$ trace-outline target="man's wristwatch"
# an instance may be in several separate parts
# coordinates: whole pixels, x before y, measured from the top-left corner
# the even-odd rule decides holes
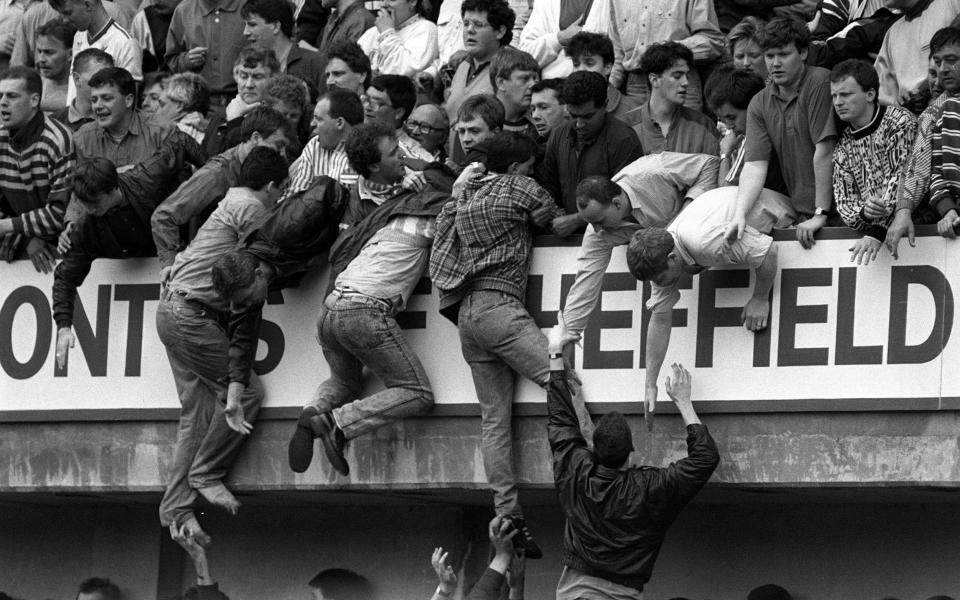
[[[825,209],[821,207],[816,207],[814,212],[814,216],[818,216],[827,214],[827,209]]]

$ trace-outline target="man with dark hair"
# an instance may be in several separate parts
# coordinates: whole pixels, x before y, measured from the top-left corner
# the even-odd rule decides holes
[[[614,48],[611,39],[604,33],[595,33],[580,31],[571,38],[566,48],[566,53],[572,60],[573,71],[591,71],[599,73],[608,79],[615,64]],[[619,118],[642,104],[634,98],[629,98],[623,94],[616,88],[608,84],[606,111]]]
[[[705,95],[708,106],[723,127],[724,131],[720,141],[720,167],[718,181],[719,185],[737,185],[743,164],[748,107],[753,97],[763,90],[765,84],[763,78],[750,70],[723,65],[714,69],[705,86]],[[775,154],[772,154],[768,166],[764,187],[781,193],[785,191],[781,177],[779,163]]]
[[[777,155],[787,191],[798,219],[795,236],[805,249],[813,247],[815,233],[826,224],[832,207],[833,152],[837,133],[829,93],[829,70],[805,65],[810,34],[805,24],[797,19],[777,18],[767,24],[760,39],[770,79],[765,90],[753,98],[748,111],[744,165],[740,178],[738,198],[739,206],[725,236],[731,243],[742,235],[746,216],[762,193],[771,157]]]
[[[640,63],[641,70],[648,75],[649,95],[647,101],[639,107],[621,116],[622,120],[632,126],[638,135],[645,153],[650,154],[665,151],[685,153],[719,155],[719,134],[713,121],[701,112],[684,106],[689,74],[693,67],[693,54],[687,47],[677,42],[664,42],[651,45],[645,52]]]
[[[197,521],[194,508],[199,496],[235,515],[241,505],[222,482],[251,428],[264,394],[252,367],[255,357],[260,311],[243,301],[227,302],[215,292],[211,269],[219,257],[235,248],[238,242],[265,219],[269,209],[279,197],[287,177],[287,164],[282,155],[272,148],[254,147],[247,152],[242,163],[240,185],[230,189],[187,248],[178,254],[168,271],[157,312],[157,332],[166,349],[181,404],[180,422],[174,456],[167,475],[167,487],[159,508],[160,524],[169,528],[174,539],[187,535],[204,547],[211,541]]]
[[[290,185],[284,198],[305,190],[320,176],[327,176],[348,187],[355,183],[358,176],[348,160],[344,146],[345,142],[353,128],[363,123],[364,117],[363,107],[359,97],[351,91],[332,88],[320,98],[315,108],[312,122],[313,136],[306,144],[302,153],[290,166]]]
[[[313,594],[313,600],[369,600],[372,593],[372,586],[366,578],[348,569],[337,568],[323,570],[310,580],[308,584]]]
[[[93,577],[85,580],[79,585],[76,600],[120,600],[121,596],[120,591],[117,585],[107,578]]]
[[[88,216],[70,233],[71,243],[54,272],[53,299],[53,318],[57,325],[56,359],[61,368],[66,365],[69,349],[75,344],[72,329],[76,291],[84,281],[95,259],[156,256],[156,249],[151,235],[150,217],[154,209],[175,189],[179,174],[186,163],[200,168],[208,159],[197,143],[187,134],[177,131],[169,136],[154,155],[121,173],[107,158],[95,157],[79,161],[74,173],[74,194]]]
[[[490,141],[489,156],[493,157],[526,143],[528,156],[515,156],[508,170],[512,172],[483,175],[483,165],[467,167],[458,180],[455,201],[447,203],[437,220],[437,230],[430,262],[430,276],[440,295],[440,312],[458,325],[464,358],[470,366],[481,410],[482,454],[488,481],[493,489],[496,514],[509,518],[519,532],[514,541],[524,549],[528,558],[540,558],[542,554],[525,522],[514,475],[511,426],[515,376],[519,374],[542,386],[547,382],[546,339],[523,304],[532,243],[532,227],[544,228],[560,211],[547,192],[527,176],[534,159],[535,145],[513,132],[501,132]]]
[[[864,236],[853,245],[851,259],[866,266],[875,258],[884,240],[896,206],[898,190],[916,132],[916,120],[909,111],[901,107],[880,105],[877,98],[879,79],[873,66],[864,61],[851,59],[840,63],[832,69],[830,77],[831,94],[834,107],[840,120],[848,124],[841,134],[833,156],[833,184],[834,198],[839,214],[848,227],[863,232]]]
[[[431,157],[419,144],[404,131],[403,125],[413,110],[416,103],[417,93],[414,83],[409,77],[398,75],[379,75],[373,79],[362,98],[364,103],[365,121],[377,120],[390,126],[396,133],[399,144],[405,155],[422,160],[429,161]]]
[[[459,170],[473,162],[485,162],[487,155],[488,141],[497,133],[501,132],[504,121],[504,111],[503,106],[494,96],[487,94],[468,97],[460,106],[454,131],[456,135],[454,149],[461,148],[463,157],[459,160],[454,156],[447,162]]]
[[[323,66],[323,59],[314,51],[303,49],[293,40],[294,14],[294,6],[287,0],[247,0],[241,9],[241,15],[244,21],[244,35],[247,41],[262,50],[272,50],[280,65],[280,72],[295,76],[307,83],[312,98],[316,98],[320,89],[325,89]]]
[[[71,71],[71,77],[76,89],[76,95],[73,100],[67,104],[66,108],[52,115],[52,117],[76,131],[83,125],[94,121],[92,107],[90,103],[90,94],[89,79],[101,69],[114,66],[113,58],[106,52],[97,48],[89,48],[73,56]]]
[[[605,33],[609,28],[609,5],[605,2],[598,3],[587,0],[542,0],[534,4],[529,19],[524,26],[517,45],[519,49],[529,53],[535,58],[542,68],[544,78],[566,78],[573,70],[571,48],[572,39],[582,32],[598,32]],[[610,51],[611,57],[610,64],[613,64],[612,45]]]
[[[0,219],[0,256],[8,260],[23,254],[23,246],[38,272],[50,273],[54,265],[56,239],[63,227],[63,221],[72,186],[72,171],[75,164],[75,154],[70,132],[64,125],[44,115],[40,108],[42,93],[41,77],[35,71],[26,67],[12,67],[0,76],[0,139]]]
[[[308,43],[315,43],[320,54],[322,63],[325,67],[331,57],[330,51],[342,43],[356,44],[357,40],[369,29],[374,26],[375,19],[373,14],[365,8],[363,0],[320,0],[323,8],[330,9],[330,13],[319,37],[313,40],[307,39]]]
[[[563,93],[570,120],[559,125],[548,140],[539,178],[566,214],[553,222],[553,230],[556,235],[565,236],[582,230],[585,224],[577,213],[576,186],[582,180],[592,175],[611,176],[644,154],[638,136],[628,125],[610,115],[605,111],[607,83],[603,76],[594,72],[573,72],[564,84]]]
[[[557,586],[556,599],[561,600],[596,598],[641,599],[668,529],[682,510],[706,484],[719,463],[719,453],[715,442],[696,414],[691,399],[691,375],[681,364],[673,364],[673,377],[666,380],[666,389],[683,419],[687,435],[687,456],[665,468],[625,466],[634,447],[630,428],[624,415],[614,412],[604,415],[595,426],[592,452],[581,433],[568,379],[572,375],[563,365],[563,348],[575,339],[557,326],[549,335],[550,377],[547,389],[548,437],[553,459],[554,480],[565,517],[563,556],[564,568]]]
[[[239,184],[242,172],[242,165],[253,148],[264,146],[271,148],[283,155],[294,137],[285,118],[273,109],[257,107],[244,117],[241,127],[242,143],[212,158],[154,211],[151,221],[153,235],[161,268],[161,282],[165,281],[176,255],[183,247],[180,237],[180,228],[196,217],[203,219],[224,197],[228,189]]]
[[[563,79],[544,79],[535,84],[531,89],[531,120],[536,128],[539,142],[545,144],[551,132],[567,118],[566,104],[562,94]]]
[[[297,146],[301,148],[309,139],[311,134],[306,117],[307,109],[312,109],[311,96],[307,83],[301,78],[288,74],[281,73],[273,76],[266,81],[261,93],[261,102],[263,106],[274,108],[286,118],[292,131],[296,132],[298,142]]]
[[[43,81],[42,108],[49,116],[66,109],[70,75],[70,67],[72,60],[72,42],[76,31],[69,23],[56,19],[43,24],[37,31],[35,66]]]
[[[493,57],[490,69],[490,80],[495,90],[495,97],[503,104],[505,112],[503,131],[510,131],[526,135],[533,140],[537,140],[537,129],[528,116],[532,94],[532,88],[539,80],[539,65],[533,57],[526,53],[511,47],[505,47],[498,51]]]
[[[359,96],[363,96],[369,85],[372,70],[370,60],[356,43],[347,41],[341,41],[330,46],[328,50],[328,59],[324,70],[326,86],[330,88],[339,88],[354,92]]]

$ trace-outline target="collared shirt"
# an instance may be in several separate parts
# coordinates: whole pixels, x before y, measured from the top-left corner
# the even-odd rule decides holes
[[[642,147],[636,134],[628,125],[608,115],[605,119],[605,124],[593,142],[578,150],[574,123],[568,120],[555,128],[548,139],[539,179],[567,214],[576,214],[576,185],[590,175],[600,175],[611,177],[624,167],[643,155]]]
[[[718,26],[716,15],[712,0],[611,0],[611,20],[609,34],[615,50],[615,65],[610,76],[610,83],[619,88],[627,72],[639,70],[641,57],[649,45],[664,41],[676,41],[690,48],[697,62],[720,58],[724,47],[724,37]]]
[[[779,159],[781,170],[788,192],[800,215],[813,215],[815,208],[815,176],[813,161],[816,144],[837,136],[829,85],[829,71],[819,67],[804,67],[805,71],[794,95],[782,96],[777,86],[772,82],[751,100],[748,110],[746,134],[745,162],[769,161],[774,152]]]
[[[232,96],[236,94],[237,88],[233,76],[233,65],[244,44],[243,28],[244,23],[240,13],[241,0],[184,0],[175,9],[167,36],[165,61],[173,72],[182,72],[190,70],[186,57],[188,51],[195,47],[207,47],[206,61],[198,72],[205,80],[212,95]]]
[[[74,36],[72,51],[72,57],[76,57],[82,51],[89,48],[99,48],[112,56],[116,67],[120,67],[126,69],[136,81],[142,81],[142,53],[139,43],[129,34],[127,30],[111,18],[99,32],[77,31]],[[71,76],[69,83],[67,103],[71,103],[76,96],[75,84]],[[74,67],[71,60],[71,72]]]
[[[373,73],[402,75],[410,77],[426,69],[438,57],[437,28],[435,24],[414,14],[395,29],[391,28],[381,33],[375,26],[368,29],[356,42],[370,58]]]
[[[347,206],[341,219],[340,229],[346,229],[360,222],[374,210],[388,200],[400,194],[405,192],[400,183],[392,184],[378,184],[362,176],[358,176],[356,184],[350,187],[350,195]]]
[[[310,90],[311,98],[316,97],[319,91],[326,89],[324,69],[326,62],[317,52],[301,48],[294,42],[290,48],[285,60],[281,61],[286,73],[297,77],[306,82]]]
[[[35,63],[36,33],[39,27],[51,20],[60,18],[59,13],[50,6],[48,2],[41,0],[34,0],[26,8],[20,21],[15,45],[11,54],[10,64],[33,67]],[[113,18],[122,26],[126,26],[129,22],[115,2],[106,1],[103,5],[109,17]]]
[[[413,138],[401,127],[397,132],[398,145],[405,156],[411,158],[428,162],[433,162],[435,156],[425,149],[417,140]]]
[[[328,150],[322,147],[318,137],[313,137],[307,143],[302,153],[289,167],[290,184],[284,195],[284,199],[309,188],[312,183],[320,176],[327,176],[335,180],[345,187],[349,187],[355,183],[359,176],[349,163],[342,140],[333,150]]]
[[[719,134],[715,123],[704,114],[681,105],[674,110],[667,133],[665,135],[660,125],[652,116],[649,101],[641,106],[624,114],[621,119],[631,125],[638,136],[645,153],[650,154],[666,151],[684,153],[719,155]]]
[[[172,123],[145,119],[139,110],[134,110],[129,125],[119,142],[96,122],[88,123],[79,128],[74,138],[78,160],[100,157],[108,159],[118,168],[139,163],[153,155],[173,129]]]

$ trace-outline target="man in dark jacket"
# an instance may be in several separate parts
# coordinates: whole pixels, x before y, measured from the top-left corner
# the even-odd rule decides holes
[[[624,467],[633,449],[632,435],[624,416],[616,412],[607,414],[598,421],[593,437],[595,449],[589,450],[581,432],[572,400],[562,356],[564,346],[575,338],[556,326],[548,337],[551,373],[548,388],[548,437],[554,461],[554,477],[560,501],[566,516],[562,560],[565,566],[557,588],[557,600],[572,600],[597,596],[641,599],[644,586],[649,580],[667,529],[687,503],[697,494],[711,476],[720,460],[716,444],[695,413],[690,397],[690,375],[682,365],[673,364],[673,379],[667,378],[666,389],[686,424],[688,456],[665,468],[647,467]]]
[[[76,290],[83,282],[96,258],[120,258],[156,256],[156,250],[151,233],[150,219],[154,209],[175,189],[180,180],[179,174],[187,163],[200,168],[208,158],[193,138],[178,130],[171,133],[153,156],[124,173],[118,174],[115,165],[105,158],[96,157],[79,163],[74,174],[74,193],[87,210],[88,215],[71,234],[71,244],[54,272],[53,303],[53,317],[58,327],[56,359],[61,368],[66,364],[69,348],[75,344],[72,328]]]

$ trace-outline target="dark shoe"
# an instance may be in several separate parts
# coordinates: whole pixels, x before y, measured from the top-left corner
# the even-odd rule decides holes
[[[349,466],[344,456],[343,450],[346,440],[342,431],[335,423],[332,413],[324,413],[310,420],[313,431],[320,439],[327,459],[337,472],[345,476],[349,475]]]
[[[517,532],[513,539],[513,546],[523,550],[527,559],[541,559],[543,555],[542,551],[535,541],[527,525],[522,517],[512,516],[506,516],[510,521]]]
[[[316,436],[311,426],[311,419],[319,417],[319,411],[313,407],[307,407],[302,410],[297,423],[296,429],[288,445],[288,461],[292,470],[297,473],[302,473],[307,470],[312,460],[314,440]]]

